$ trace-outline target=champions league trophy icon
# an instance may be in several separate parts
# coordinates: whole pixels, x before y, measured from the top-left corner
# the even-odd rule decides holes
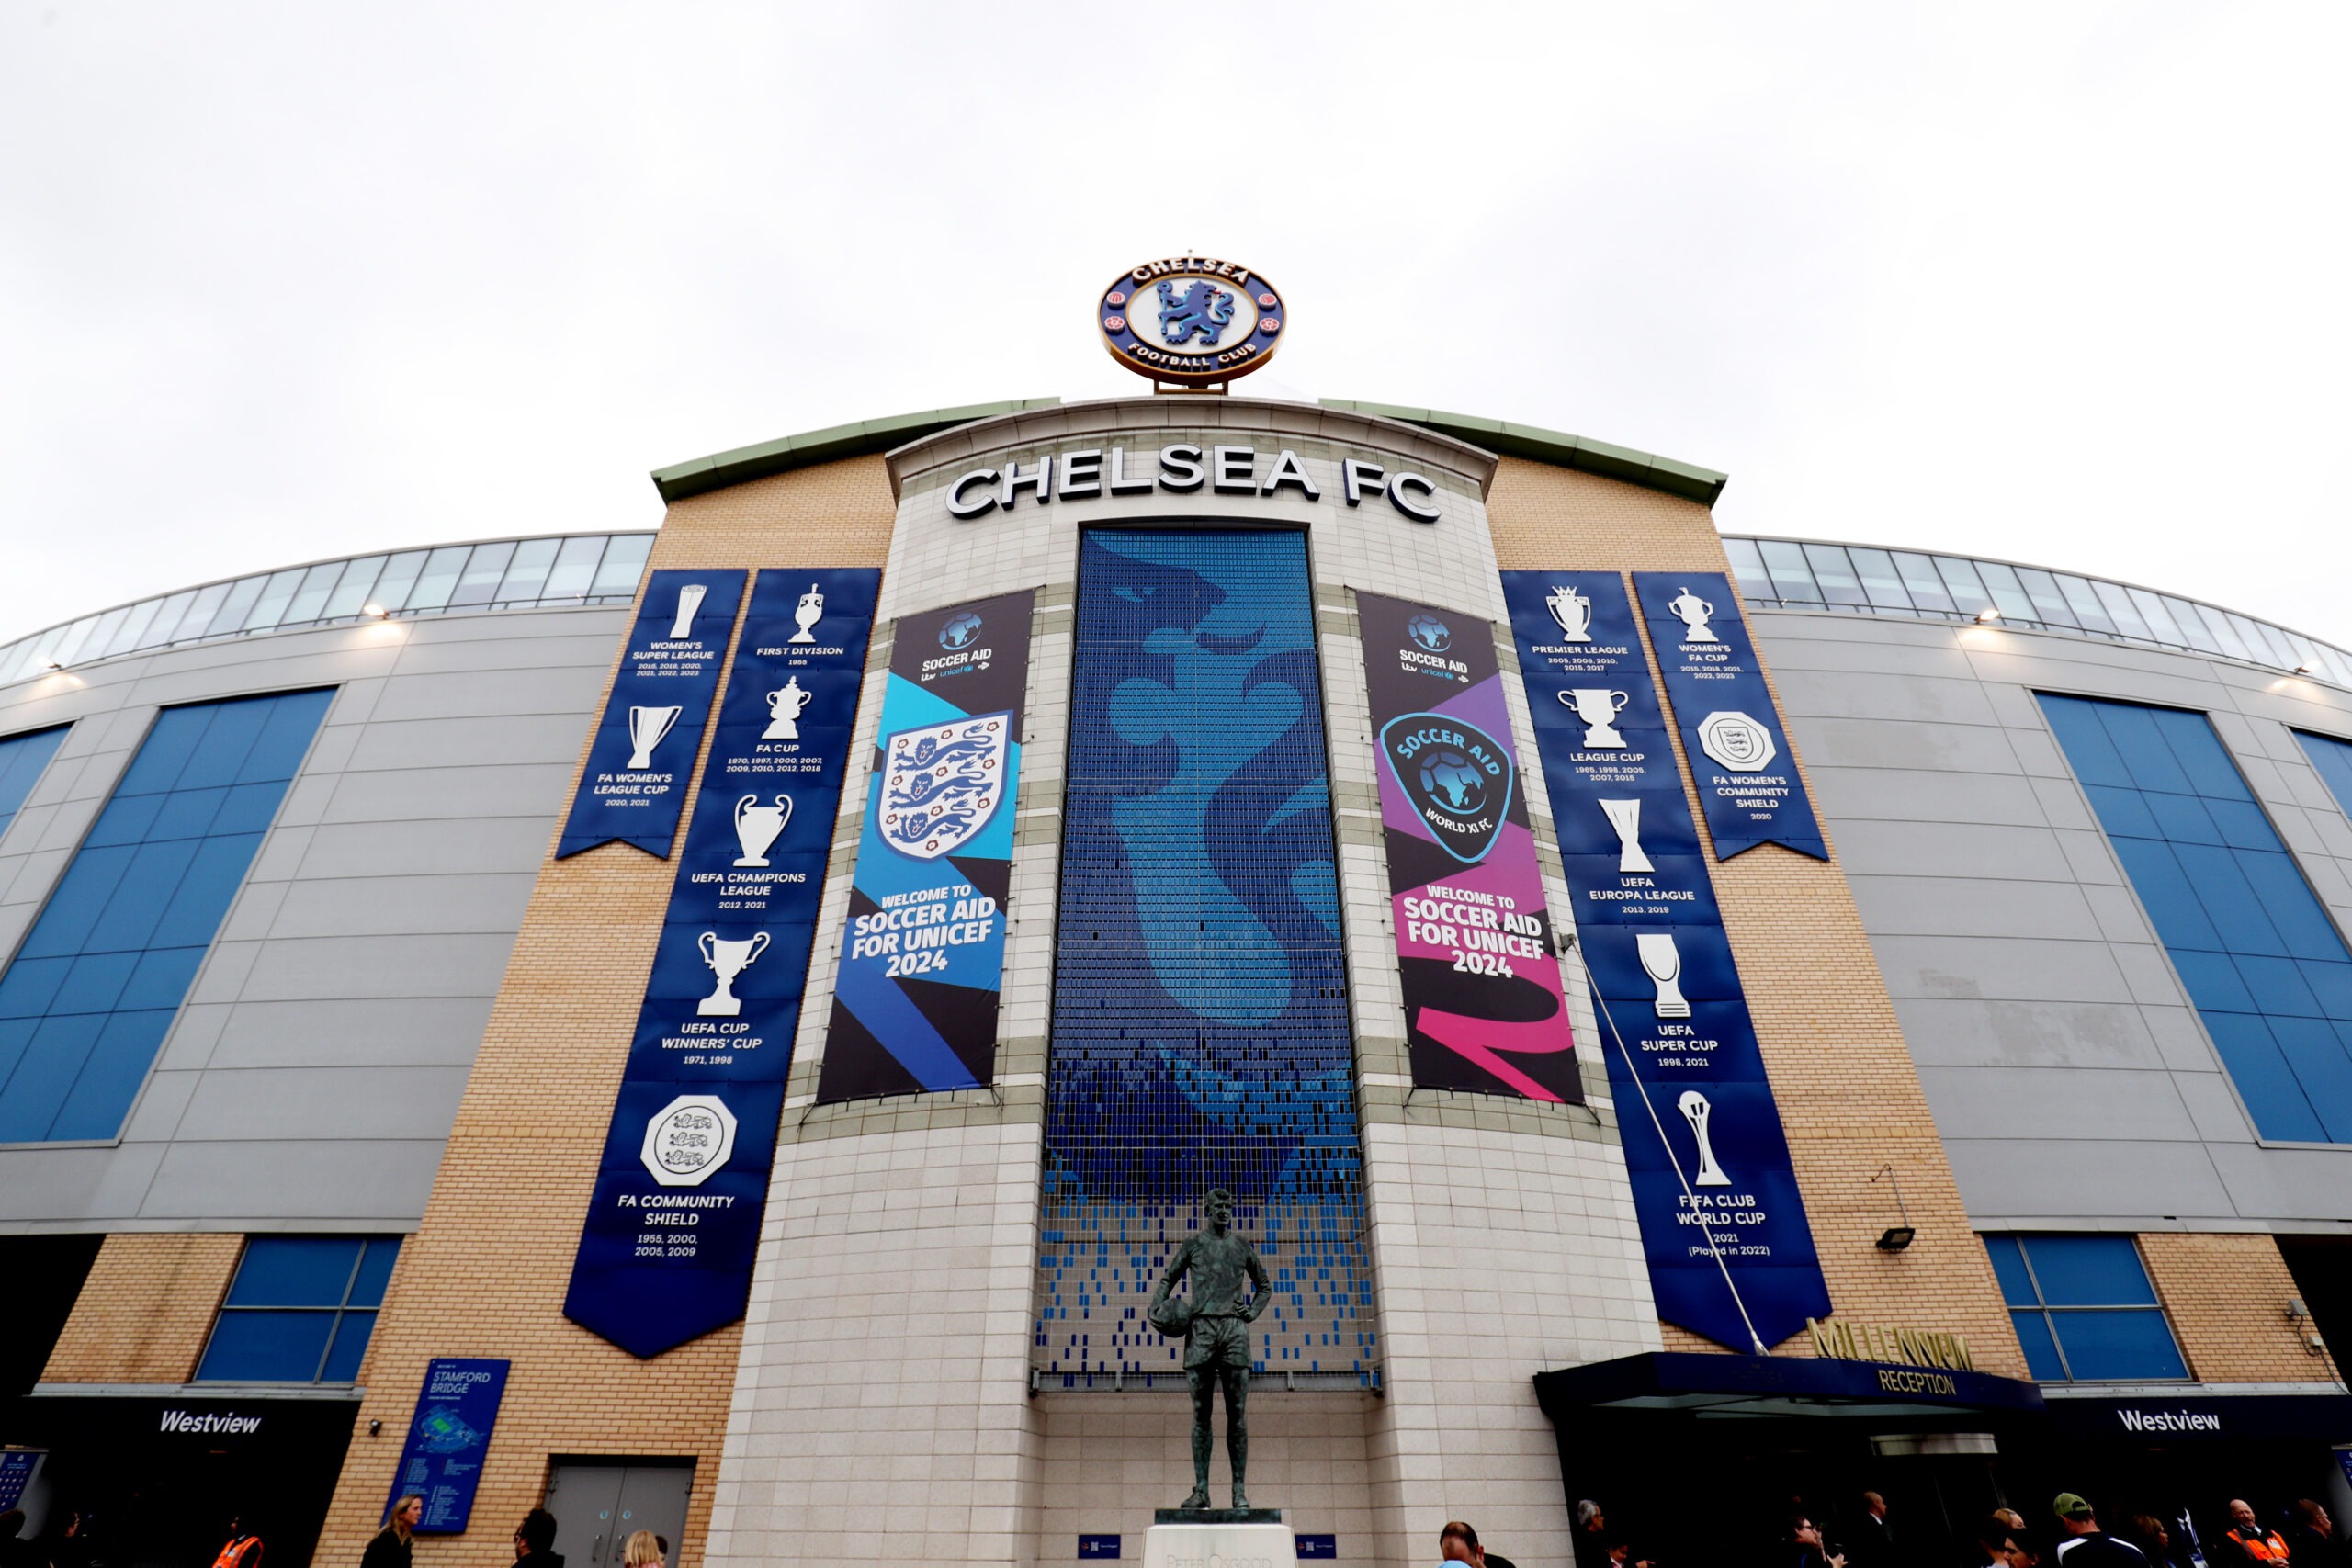
[[[794,807],[790,796],[778,794],[773,806],[761,807],[756,795],[747,795],[739,800],[732,815],[742,854],[732,863],[736,867],[768,867],[767,852],[787,825]]]
[[[624,771],[644,772],[651,770],[650,752],[670,731],[682,713],[681,706],[633,706],[628,709],[628,733],[633,750]]]
[[[1679,1098],[1677,1106],[1694,1132],[1700,1160],[1700,1169],[1692,1182],[1695,1187],[1707,1188],[1731,1187],[1733,1182],[1717,1162],[1710,1141],[1708,1123],[1713,1107],[1704,1095],[1695,1090],[1686,1090]]]
[[[673,623],[668,636],[673,641],[691,637],[693,621],[707,593],[707,585],[695,583],[682,585],[678,592]]]
[[[1619,838],[1621,845],[1619,871],[1623,874],[1653,872],[1655,867],[1639,844],[1638,829],[1641,801],[1637,798],[1628,799],[1600,799],[1598,803]]]
[[[800,597],[796,609],[795,617],[798,629],[788,642],[795,644],[808,644],[816,641],[812,628],[822,618],[824,600],[817,583],[812,582],[810,590]]]
[[[1666,605],[1670,614],[1685,624],[1683,645],[1719,644],[1722,640],[1709,629],[1708,623],[1714,612],[1713,604],[1694,596],[1685,585],[1679,595]]]
[[[768,932],[761,931],[747,940],[723,940],[706,931],[698,936],[696,946],[718,979],[714,992],[697,1002],[698,1017],[732,1017],[741,1014],[741,1000],[731,991],[732,981],[760,955],[769,943]]]
[[[1627,693],[1600,688],[1578,688],[1558,693],[1558,701],[1573,709],[1586,728],[1582,749],[1623,749],[1629,743],[1614,726],[1614,719],[1631,701]]]
[[[1552,615],[1560,626],[1566,640],[1571,643],[1589,643],[1593,602],[1588,597],[1578,594],[1573,584],[1555,585],[1546,603]]]
[[[762,735],[763,739],[799,739],[797,723],[798,716],[814,699],[814,694],[799,687],[796,675],[788,678],[786,687],[768,693],[766,699],[772,720]]]
[[[1636,938],[1637,950],[1644,970],[1657,987],[1653,1012],[1659,1019],[1679,1019],[1691,1017],[1691,1007],[1681,994],[1679,983],[1682,966],[1674,936],[1669,932],[1638,934]]]

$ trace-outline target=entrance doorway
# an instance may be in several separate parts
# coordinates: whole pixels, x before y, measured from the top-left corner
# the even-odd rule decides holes
[[[559,1522],[555,1550],[565,1556],[569,1568],[623,1568],[625,1542],[635,1530],[650,1530],[669,1542],[668,1562],[675,1564],[682,1546],[694,1473],[692,1459],[558,1460],[552,1464],[546,1506]]]

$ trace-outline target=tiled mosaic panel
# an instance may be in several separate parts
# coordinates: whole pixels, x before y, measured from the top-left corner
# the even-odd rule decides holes
[[[1321,696],[1304,536],[1289,533],[1104,531],[1089,532],[1081,545],[1050,1074],[1035,1364],[1050,1373],[1181,1371],[1182,1345],[1152,1330],[1142,1312],[1173,1249],[1200,1224],[1202,1193],[1220,1184],[1237,1194],[1236,1227],[1254,1241],[1275,1283],[1275,1303],[1254,1325],[1261,1371],[1362,1371],[1377,1361],[1363,1232],[1362,1152],[1354,1102]]]

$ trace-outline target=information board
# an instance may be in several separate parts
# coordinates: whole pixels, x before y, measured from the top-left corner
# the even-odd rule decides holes
[[[386,1509],[401,1495],[414,1494],[424,1498],[416,1533],[456,1534],[468,1529],[481,1466],[492,1438],[511,1363],[505,1359],[435,1359],[428,1363]]]

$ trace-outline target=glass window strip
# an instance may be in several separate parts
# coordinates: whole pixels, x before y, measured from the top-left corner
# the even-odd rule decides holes
[[[537,604],[560,542],[554,538],[540,538],[520,542],[493,596],[496,603],[514,605]]]
[[[1801,547],[1826,601],[1831,604],[1868,605],[1868,597],[1842,547],[1807,542]]]
[[[372,593],[386,558],[376,556],[357,558],[347,563],[339,581],[321,609],[322,619],[337,620],[358,615],[372,600]]]
[[[260,594],[243,619],[241,629],[249,631],[271,629],[278,625],[305,573],[299,568],[271,573],[266,580]]]
[[[313,625],[320,619],[325,604],[347,564],[342,560],[315,565],[308,570],[281,619],[281,626]]]
[[[1796,604],[1818,605],[1826,602],[1800,545],[1791,541],[1767,540],[1759,542],[1759,549],[1778,594],[1784,600]]]
[[[1747,539],[1725,537],[1723,542],[1734,576],[1745,598],[1751,603],[1770,603],[1775,599],[1769,574],[1754,542]]]
[[[2120,629],[2109,616],[2088,580],[2073,574],[2052,573],[2052,577],[2080,625],[2086,629],[2103,633],[2115,633]]]
[[[1854,567],[1868,599],[1874,607],[1908,612],[1916,607],[1903,583],[1889,551],[1853,546],[1845,552]]]
[[[1934,612],[1957,612],[1961,607],[1944,583],[1934,560],[1928,556],[1914,552],[1894,551],[1891,555],[1903,582],[1916,605],[1923,610]],[[1967,613],[1973,614],[1981,605],[1971,608]]]
[[[2147,626],[2128,594],[2120,585],[2100,580],[2088,580],[2089,584],[2118,630],[2124,636],[2143,640],[2154,640]]]

